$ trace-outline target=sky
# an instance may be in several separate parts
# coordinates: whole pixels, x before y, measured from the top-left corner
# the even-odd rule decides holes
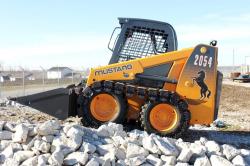
[[[183,0],[168,1],[168,0],[151,1],[133,0],[120,1],[114,0],[99,1],[95,0],[90,1],[76,0],[71,1],[65,0],[43,0],[39,1],[29,0],[24,0],[20,1],[16,0],[8,1],[0,0],[0,63],[4,66],[22,67],[32,69],[42,67],[46,69],[55,66],[66,66],[79,69],[89,67],[94,67],[107,64],[112,54],[107,47],[110,36],[114,28],[119,26],[117,17],[129,17],[150,19],[162,21],[170,23],[176,30],[178,41],[178,49],[193,47],[201,43],[208,44],[212,40],[218,40],[219,56],[218,58],[220,66],[224,66],[233,65],[233,49],[235,59],[234,61],[235,65],[245,64],[245,58],[249,63],[250,61],[250,42],[250,1],[244,0],[231,1],[227,0],[211,0],[207,1],[195,0],[191,1]]]

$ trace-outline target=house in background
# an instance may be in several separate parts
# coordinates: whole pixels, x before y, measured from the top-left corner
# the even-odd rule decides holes
[[[7,74],[9,75],[5,75],[0,73],[0,82],[2,83],[7,81],[11,81],[12,82],[16,80],[16,78],[11,75]]]
[[[76,79],[81,79],[82,77],[81,73],[77,72],[73,72],[68,74],[67,75],[66,73],[65,78],[72,79],[72,77]]]
[[[16,72],[12,72],[12,74],[15,78],[16,81],[20,81],[23,80],[23,76],[25,80],[27,80],[31,81],[35,80],[34,74],[30,71],[25,71],[23,74],[23,71],[14,71]]]
[[[47,72],[47,78],[50,79],[59,79],[57,78],[61,79],[64,78],[69,75],[72,74],[73,70],[67,67],[54,67],[50,68]]]
[[[35,80],[34,74],[33,73],[29,73],[25,75],[25,79],[28,80],[32,81]]]

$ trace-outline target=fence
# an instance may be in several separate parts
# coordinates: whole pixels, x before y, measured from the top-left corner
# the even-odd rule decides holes
[[[56,67],[48,69],[42,67],[38,67],[41,69],[25,69],[21,67],[3,67],[3,65],[0,69],[0,97],[13,97],[27,95],[44,91],[66,86],[70,84],[77,84],[81,81],[85,79],[89,73],[89,69],[78,70],[67,67]]]

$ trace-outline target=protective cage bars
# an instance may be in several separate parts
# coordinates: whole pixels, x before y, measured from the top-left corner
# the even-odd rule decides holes
[[[128,28],[125,33],[125,41],[123,46],[120,52],[119,58],[119,62],[126,61],[134,59],[146,57],[150,55],[153,55],[159,53],[164,53],[168,51],[168,42],[167,37],[168,39],[168,34],[165,33],[164,30],[154,29],[144,27],[134,26],[132,28]]]

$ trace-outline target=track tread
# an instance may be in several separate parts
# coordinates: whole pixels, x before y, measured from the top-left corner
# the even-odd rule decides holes
[[[145,118],[145,112],[148,107],[150,103],[158,103],[158,102],[171,104],[179,109],[181,116],[180,124],[176,130],[172,133],[167,134],[156,132],[156,134],[163,136],[169,136],[177,138],[181,137],[186,131],[189,127],[190,113],[188,109],[188,105],[186,101],[181,99],[179,95],[175,92],[170,91],[162,89],[149,88],[143,87],[137,87],[133,85],[110,81],[104,81],[100,83],[102,84],[97,83],[92,87],[87,87],[89,88],[86,92],[81,99],[78,100],[79,109],[82,110],[82,119],[83,125],[96,128],[100,126],[103,122],[94,121],[85,108],[89,108],[89,102],[94,95],[98,93],[103,92],[110,93],[117,96],[122,100],[126,101],[126,97],[130,97],[139,92],[145,88],[145,104],[142,106],[138,120],[140,122],[141,128],[150,133],[153,131],[148,130],[145,123],[149,123]],[[115,123],[121,123],[125,120],[125,116],[123,116],[123,119]],[[122,107],[127,107],[127,103],[124,102]]]
[[[187,130],[189,128],[190,114],[187,108],[187,104],[183,104],[183,105],[181,104],[186,102],[182,100],[181,101],[179,97],[176,97],[177,94],[173,92],[170,98],[170,103],[168,102],[160,102],[158,103],[163,103],[172,104],[172,105],[177,107],[179,110],[181,114],[181,117],[180,124],[177,128],[173,133],[166,133],[155,132],[156,130],[152,128],[148,128],[146,124],[149,123],[146,117],[147,109],[151,103],[152,104],[153,104],[151,101],[147,102],[143,107],[142,105],[142,110],[140,114],[141,127],[146,131],[150,133],[155,133],[162,136],[168,136],[172,137],[177,138],[181,137]],[[171,100],[171,97],[175,97],[176,98]],[[158,99],[158,101],[161,101],[161,99]],[[177,102],[176,99],[179,99]]]
[[[115,94],[112,90],[112,86],[107,92],[107,86],[105,89],[104,85],[103,85],[101,90],[96,91],[92,90],[93,93],[89,94],[83,94],[84,98],[84,100],[79,100],[78,102],[79,108],[82,112],[82,121],[83,125],[89,127],[98,128],[98,127],[107,122],[101,122],[95,119],[92,116],[87,109],[89,109],[90,100],[96,95],[100,93],[108,93],[114,96],[119,101],[121,109],[122,109],[120,113],[114,122],[117,123],[123,123],[125,119],[126,115],[126,103],[123,94]],[[112,83],[112,84],[114,83],[110,81],[108,84]]]

